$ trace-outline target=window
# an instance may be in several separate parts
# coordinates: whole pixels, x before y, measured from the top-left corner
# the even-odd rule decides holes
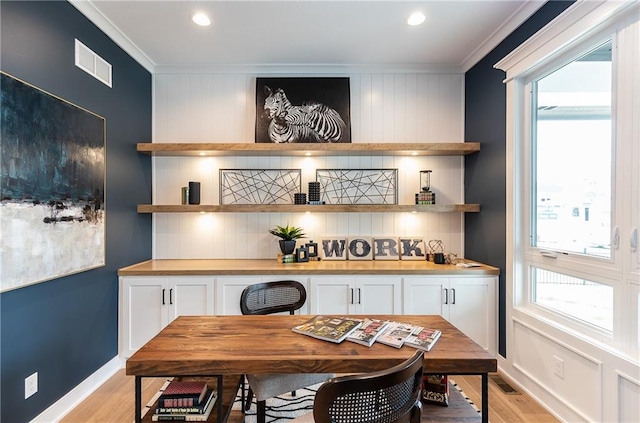
[[[613,154],[612,101],[612,40],[605,42],[592,48],[560,67],[532,80],[529,85],[531,94],[530,153],[530,240],[531,256],[541,255],[540,267],[532,265],[530,269],[531,302],[557,313],[561,316],[609,333],[613,331],[613,288],[605,284],[571,275],[570,259],[580,260],[582,266],[611,259]]]
[[[605,258],[610,258],[611,215],[612,147],[611,104],[612,71],[611,40],[590,52],[532,83],[534,105],[533,109],[532,157],[535,164],[532,179],[532,246],[557,251],[576,253]]]

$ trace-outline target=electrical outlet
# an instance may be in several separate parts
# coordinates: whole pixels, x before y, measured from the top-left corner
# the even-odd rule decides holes
[[[38,373],[36,372],[26,378],[25,379],[25,399],[26,399],[37,393],[38,389]]]
[[[564,379],[564,360],[556,356],[553,356],[554,362],[554,374],[561,379]]]

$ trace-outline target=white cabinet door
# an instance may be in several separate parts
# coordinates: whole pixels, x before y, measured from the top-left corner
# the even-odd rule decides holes
[[[400,277],[393,277],[385,276],[383,277],[375,276],[356,277],[355,314],[373,315],[378,314],[384,314],[393,315],[402,313],[402,303],[401,292],[402,282]]]
[[[166,325],[179,316],[184,315],[214,315],[214,285],[212,277],[203,277],[189,276],[187,277],[165,277],[166,289],[168,289],[168,320]]]
[[[442,316],[484,348],[494,354],[497,350],[497,328],[496,301],[498,281],[496,276],[486,277],[446,277],[410,276],[404,278],[403,309],[403,314],[436,314]]]
[[[149,340],[160,332],[163,328],[180,315],[214,315],[214,285],[212,277],[183,276],[181,277],[167,276],[147,277],[141,276],[120,277],[121,306],[120,311],[120,355],[125,358],[129,357]]]
[[[355,308],[354,304],[356,300],[355,283],[355,278],[351,276],[337,275],[333,276],[311,276],[309,282],[308,298],[311,314],[347,315],[354,313]]]
[[[405,277],[403,288],[403,314],[412,315],[442,315],[447,321],[449,317],[448,298],[449,278],[445,277],[427,277],[418,276],[414,277]]]
[[[331,314],[335,315],[362,314],[401,314],[401,279],[397,277],[380,277],[374,276],[364,277],[356,277],[344,275],[334,276],[314,276],[310,278],[310,314]]]
[[[126,358],[130,356],[160,331],[167,323],[166,305],[163,305],[163,296],[166,292],[163,281],[159,278],[147,277],[120,277],[120,284],[121,300],[120,317],[120,345],[121,355]],[[164,303],[168,301],[165,296]]]
[[[496,277],[451,277],[450,281],[449,296],[449,321],[455,326],[481,346],[494,354],[497,347],[497,338],[496,299],[498,282]]]

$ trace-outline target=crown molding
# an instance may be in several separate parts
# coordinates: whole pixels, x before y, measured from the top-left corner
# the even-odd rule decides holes
[[[546,3],[546,0],[528,0],[515,12],[482,43],[462,62],[461,67],[465,73],[480,61],[495,48],[514,31],[528,19],[541,7]]]

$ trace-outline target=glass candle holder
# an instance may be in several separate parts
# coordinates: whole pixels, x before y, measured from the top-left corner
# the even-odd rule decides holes
[[[421,191],[424,192],[429,192],[430,190],[430,175],[432,171],[430,170],[424,170],[420,171],[420,183]]]

